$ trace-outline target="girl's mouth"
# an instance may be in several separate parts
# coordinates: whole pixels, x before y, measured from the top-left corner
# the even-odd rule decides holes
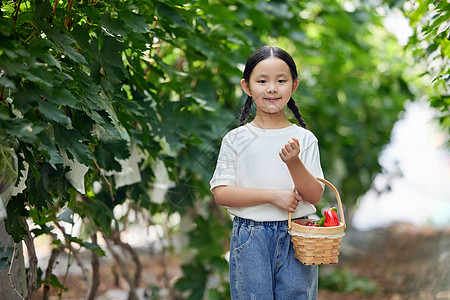
[[[271,102],[275,102],[281,99],[280,97],[275,97],[277,98],[273,97],[268,97],[270,98],[264,98],[266,101]]]

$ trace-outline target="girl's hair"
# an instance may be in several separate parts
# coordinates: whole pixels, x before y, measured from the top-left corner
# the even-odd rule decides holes
[[[292,57],[287,52],[280,48],[276,47],[263,46],[255,51],[247,60],[243,74],[243,79],[247,82],[249,82],[250,76],[253,70],[258,63],[265,59],[270,57],[274,57],[278,58],[282,60],[289,66],[293,81],[298,78],[296,65]],[[299,110],[293,98],[290,98],[287,104],[288,108],[291,110],[295,117],[298,121],[301,127],[306,128],[306,124],[302,118]],[[239,122],[239,126],[244,125],[250,113],[250,109],[252,105],[252,99],[249,95],[244,104],[241,114]]]

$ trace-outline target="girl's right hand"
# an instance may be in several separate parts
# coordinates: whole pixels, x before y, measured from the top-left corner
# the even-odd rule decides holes
[[[274,197],[272,203],[273,204],[280,208],[289,212],[294,213],[298,205],[302,199],[302,197],[294,191],[276,190],[276,193],[274,193]]]

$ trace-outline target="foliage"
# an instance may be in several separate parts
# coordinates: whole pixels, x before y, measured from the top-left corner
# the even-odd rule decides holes
[[[412,1],[394,0],[385,0],[386,4],[392,9],[400,10],[408,20],[410,25],[413,30],[413,34],[409,38],[406,48],[412,50],[416,63],[424,71],[420,74],[425,84],[433,87],[423,97],[434,107],[440,112],[437,118],[444,130],[448,133],[450,126],[450,65],[449,61],[450,53],[450,4],[448,1],[416,0]],[[450,141],[447,141],[447,148],[450,144]]]
[[[370,6],[349,6],[349,1],[204,1],[171,0],[167,1],[119,0],[67,2],[31,1],[2,1],[0,21],[0,66],[3,75],[0,79],[0,135],[16,142],[22,181],[26,180],[26,189],[11,198],[7,208],[6,228],[17,243],[32,231],[32,236],[51,235],[55,248],[64,247],[75,255],[82,249],[92,252],[93,258],[104,253],[105,246],[112,252],[112,242],[133,253],[120,239],[120,232],[131,224],[125,216],[117,217],[113,209],[128,202],[130,209],[151,218],[161,213],[179,215],[194,222],[187,250],[193,259],[182,267],[186,275],[177,282],[176,288],[194,299],[227,295],[225,251],[230,229],[228,216],[212,203],[208,186],[221,138],[236,122],[243,96],[238,83],[242,75],[239,67],[253,50],[264,44],[277,44],[291,52],[300,66],[301,84],[295,97],[310,128],[319,137],[324,175],[338,187],[348,208],[369,188],[372,176],[381,169],[376,158],[389,139],[390,132],[406,99],[412,97],[404,70],[405,63],[402,52],[394,38],[386,33],[379,17]],[[162,202],[152,192],[162,183],[156,166],[162,163],[173,185]],[[63,224],[72,224],[77,217],[83,219],[83,234],[79,236],[66,231]],[[139,276],[134,277],[122,270],[131,287],[139,285]],[[221,285],[212,288],[209,283],[214,276],[220,279]],[[107,244],[97,242],[97,232],[101,233]],[[136,162],[132,172],[122,166]],[[34,227],[29,229],[25,220],[33,221]],[[50,274],[43,282],[55,282]],[[90,295],[96,295],[94,283]],[[99,183],[102,188],[98,190],[93,186]]]
[[[376,283],[367,278],[358,276],[351,271],[339,268],[333,268],[329,274],[323,275],[321,273],[319,280],[319,288],[324,289],[339,291],[345,293],[360,292],[364,294],[371,294],[375,293],[380,290],[380,286]]]
[[[416,2],[415,9],[406,9],[405,12],[410,21],[410,25],[414,28],[414,33],[409,42],[409,47],[413,49],[417,59],[427,66],[425,73],[431,77],[431,82],[437,88],[435,94],[429,99],[431,106],[437,108],[441,113],[438,117],[441,124],[448,133],[450,129],[450,65],[449,61],[450,57],[450,3],[447,1],[439,1],[421,0]]]

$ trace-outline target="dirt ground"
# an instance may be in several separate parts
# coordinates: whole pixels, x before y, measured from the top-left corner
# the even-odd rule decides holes
[[[407,224],[396,224],[391,227],[363,232],[348,231],[342,243],[339,264],[333,265],[321,266],[320,273],[321,278],[332,272],[336,267],[345,273],[353,274],[354,278],[362,278],[377,287],[370,294],[354,291],[346,293],[320,289],[318,300],[385,300],[411,300],[450,299],[450,228],[442,230],[414,226]],[[157,299],[170,299],[167,290],[164,297],[164,286],[171,285],[181,274],[179,261],[172,257],[142,254],[140,258],[143,266],[143,285],[138,292],[141,298],[146,299],[143,294],[148,293],[148,286],[161,286],[161,296]],[[103,300],[118,300],[127,299],[127,285],[123,279],[117,280],[115,275],[117,271],[107,260],[103,260],[101,266],[101,282],[96,299]],[[82,275],[69,275],[65,284],[68,289],[63,295],[62,299],[84,299],[87,287]],[[34,299],[43,299],[41,290]],[[55,295],[49,299],[58,299]]]
[[[341,247],[342,253],[339,264],[332,267],[350,270],[361,278],[367,278],[378,285],[378,289],[372,294],[367,295],[357,292],[346,294],[324,290],[319,290],[319,300],[331,299],[336,300],[363,300],[367,299],[380,300],[384,299],[395,300],[415,300],[450,299],[450,229],[438,230],[406,224],[396,224],[388,228],[359,233],[349,233],[347,239]]]

